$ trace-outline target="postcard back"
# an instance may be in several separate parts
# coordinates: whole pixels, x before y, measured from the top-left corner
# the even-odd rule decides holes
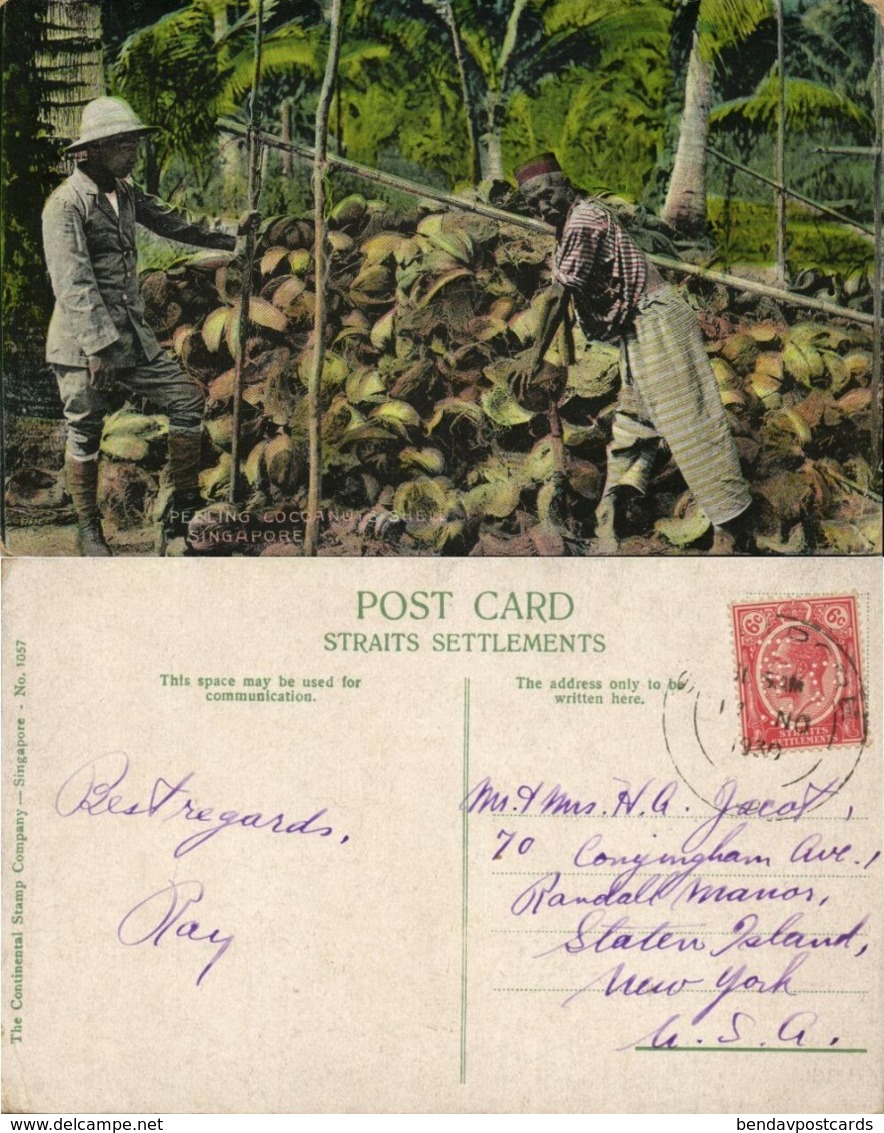
[[[4,574],[3,967],[4,1100],[8,1111],[864,1112],[881,1107],[881,569],[874,560],[813,560],[548,562],[392,561],[259,561],[246,579],[231,561],[128,562],[7,561]]]

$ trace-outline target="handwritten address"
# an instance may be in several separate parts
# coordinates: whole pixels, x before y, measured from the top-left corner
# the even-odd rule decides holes
[[[478,821],[491,871],[499,943],[516,941],[507,970],[521,973],[524,986],[497,989],[509,992],[550,990],[563,1008],[574,1009],[598,996],[616,1012],[618,1003],[631,1004],[627,1018],[650,1012],[650,1027],[624,1045],[612,1018],[612,1045],[619,1049],[679,1048],[697,1044],[811,1049],[846,1047],[850,1039],[825,1022],[824,1013],[809,997],[832,982],[834,972],[857,990],[867,972],[871,911],[850,900],[848,913],[839,912],[839,891],[864,881],[881,856],[880,849],[863,844],[851,809],[824,833],[815,828],[816,810],[837,796],[838,780],[796,783],[792,796],[756,798],[733,777],[723,782],[703,814],[689,813],[675,781],[632,784],[618,777],[581,795],[542,780],[503,787],[488,777],[478,780],[460,804],[472,823]],[[529,823],[532,818],[555,819],[552,823]],[[660,1013],[659,1002],[677,1009]]]

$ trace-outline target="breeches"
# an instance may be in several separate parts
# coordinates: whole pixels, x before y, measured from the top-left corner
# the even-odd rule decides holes
[[[198,382],[184,373],[175,359],[168,355],[162,354],[152,361],[144,361],[136,367],[116,370],[112,374],[113,383],[148,401],[153,409],[168,416],[170,432],[191,433],[200,431],[206,394]],[[91,385],[88,368],[54,366],[67,426],[66,452],[73,459],[82,461],[97,458],[109,402],[105,393]]]

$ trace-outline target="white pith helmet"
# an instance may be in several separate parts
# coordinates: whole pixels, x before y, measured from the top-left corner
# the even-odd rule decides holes
[[[122,135],[144,135],[155,131],[156,127],[146,126],[138,117],[126,101],[118,97],[100,97],[88,103],[83,110],[79,138],[65,148],[65,153],[85,148],[95,142]]]

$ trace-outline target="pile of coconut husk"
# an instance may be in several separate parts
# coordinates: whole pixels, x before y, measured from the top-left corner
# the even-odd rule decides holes
[[[539,383],[518,401],[510,380],[537,331],[537,297],[547,279],[552,241],[513,224],[425,205],[403,213],[382,202],[349,195],[330,214],[329,324],[322,381],[323,505],[326,516],[322,546],[325,553],[471,554],[591,553],[594,515],[604,480],[604,456],[619,379],[617,348],[575,336],[576,358],[563,382]],[[773,553],[870,552],[877,544],[881,510],[870,462],[871,335],[850,323],[822,322],[697,280],[683,285],[704,326],[712,362],[748,478],[760,504],[755,534],[759,549]],[[308,426],[306,388],[314,344],[313,224],[309,217],[277,217],[264,223],[255,264],[242,415],[243,470],[249,496],[243,510],[258,513],[284,504],[303,509],[306,496]],[[235,357],[238,351],[241,263],[227,253],[200,253],[141,280],[148,317],[188,370],[208,389],[202,490],[210,500],[226,500],[230,485]],[[675,466],[662,457],[650,493],[638,506],[622,549],[637,554],[704,547],[709,524],[695,509]],[[125,507],[150,510],[151,483],[162,491],[162,424],[126,409],[109,421],[102,450],[114,460],[139,470],[121,487]],[[646,249],[669,251],[659,224],[638,233]]]

